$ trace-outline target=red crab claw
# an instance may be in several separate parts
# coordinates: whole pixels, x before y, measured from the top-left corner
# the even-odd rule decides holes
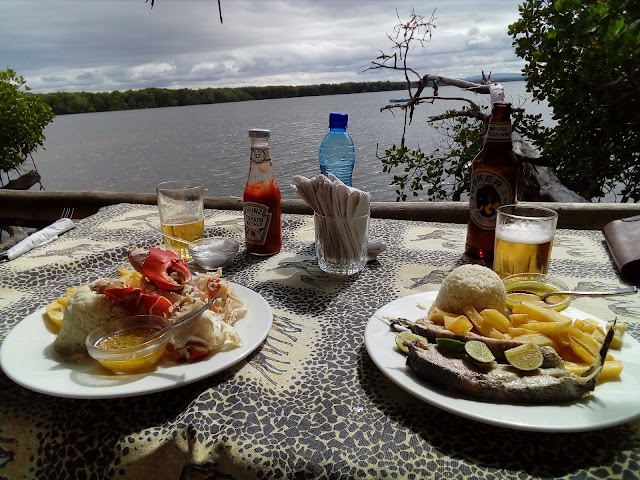
[[[171,291],[175,290],[179,291],[183,289],[183,284],[191,280],[191,274],[186,263],[175,253],[171,251],[154,248],[148,250],[135,247],[130,247],[128,256],[131,263],[135,270],[139,272],[158,288]],[[178,280],[170,276],[170,274],[177,274]]]
[[[130,314],[135,315],[145,314],[166,316],[173,302],[164,297],[152,294],[143,293],[142,289],[134,287],[115,287],[106,289],[103,292],[106,297],[114,303],[122,305]]]

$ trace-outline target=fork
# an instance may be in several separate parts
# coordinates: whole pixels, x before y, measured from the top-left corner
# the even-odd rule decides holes
[[[59,219],[49,226],[42,230],[36,232],[32,234],[6,251],[0,253],[0,263],[16,257],[38,246],[44,245],[58,238],[58,234],[64,233],[75,226],[71,220],[74,212],[74,208],[64,208]],[[71,222],[60,222],[64,219],[68,219]]]
[[[60,219],[65,218],[72,219],[74,211],[74,209],[72,206],[71,208],[67,207],[68,208],[64,208],[60,217]]]

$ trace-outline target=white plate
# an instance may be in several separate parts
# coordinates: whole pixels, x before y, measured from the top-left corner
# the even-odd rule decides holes
[[[55,336],[46,326],[43,308],[26,317],[9,332],[0,349],[0,365],[8,377],[20,385],[34,391],[60,397],[94,399],[128,397],[171,389],[191,383],[224,370],[245,358],[265,340],[272,325],[273,317],[269,304],[257,293],[241,285],[230,283],[247,308],[247,314],[234,325],[242,341],[242,346],[230,351],[220,352],[202,360],[186,364],[176,364],[164,367],[160,366],[154,372],[134,375],[109,375],[92,359],[88,358],[80,363],[60,362],[51,346]]]
[[[640,344],[628,334],[625,335],[622,350],[611,350],[615,358],[622,361],[624,367],[620,381],[606,382],[598,386],[592,394],[574,402],[556,405],[524,406],[474,401],[431,385],[413,375],[405,363],[406,357],[395,346],[395,332],[382,318],[402,317],[412,321],[425,316],[429,307],[435,299],[437,292],[425,292],[398,299],[380,308],[368,321],[365,332],[365,344],[368,352],[377,367],[391,380],[409,393],[443,410],[480,422],[520,430],[556,432],[570,432],[594,430],[621,424],[640,416]],[[594,318],[590,315],[570,307],[561,313],[573,318]]]

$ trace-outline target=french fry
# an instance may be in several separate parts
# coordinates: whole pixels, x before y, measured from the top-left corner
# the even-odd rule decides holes
[[[582,320],[580,319],[576,319],[573,323],[574,326],[579,329],[586,333],[591,334],[592,334],[597,327],[597,324],[594,325],[594,324],[590,322],[586,319]]]
[[[452,313],[446,312],[436,307],[434,307],[429,313],[429,320],[436,324],[440,325],[444,325],[444,317],[447,316],[455,317],[457,315]]]
[[[531,333],[526,333],[512,338],[518,341],[525,343],[532,343],[539,346],[549,346],[557,350],[558,347],[555,341],[551,338],[541,333],[537,332]]]
[[[599,351],[601,345],[590,335],[584,332],[578,328],[574,326],[567,327],[567,331],[572,338],[586,350],[591,356],[595,358]]]
[[[610,361],[605,361],[602,370],[599,375],[597,382],[599,384],[607,381],[616,380],[620,378],[621,373],[623,369],[623,365],[621,361],[615,360]]]
[[[601,327],[599,327],[591,334],[593,338],[601,344],[603,343],[606,336],[606,335],[604,331]]]
[[[590,368],[590,366],[588,365],[571,361],[565,360],[564,363],[565,368],[569,371],[573,373],[578,376],[580,376]]]
[[[501,333],[507,333],[511,323],[508,318],[501,313],[497,310],[493,309],[485,309],[480,312],[481,317],[483,318],[483,322],[489,324],[494,328]]]
[[[562,345],[559,345],[557,351],[560,357],[566,362],[573,362],[579,364],[584,364],[584,361],[577,355],[574,352],[568,344],[566,346]]]
[[[569,343],[572,351],[584,362],[588,364],[592,364],[595,360],[595,356],[589,352],[572,337],[570,335],[569,339]]]
[[[491,338],[501,339],[505,339],[507,337],[506,336],[494,328],[492,327],[491,326],[488,337],[489,336]]]
[[[537,333],[537,332],[525,328],[517,327],[510,327],[507,333],[513,338],[524,335],[533,333]]]
[[[571,325],[571,319],[567,319],[559,321],[539,322],[532,322],[520,325],[520,328],[523,328],[546,334],[553,337],[559,334],[567,327]]]
[[[502,338],[502,336],[497,337],[492,334],[492,330],[496,330],[492,326],[485,323],[482,317],[473,306],[468,306],[463,308],[463,312],[480,334],[488,337],[495,338]]]
[[[616,349],[621,349],[623,341],[623,336],[626,330],[626,325],[621,322],[617,322],[615,327],[614,334],[613,338],[611,342],[611,348]],[[611,327],[611,322],[607,322],[607,329]]]
[[[524,302],[515,304],[512,309],[512,313],[525,313],[533,320],[541,322],[557,322],[566,318],[564,317],[558,312],[552,309],[535,305],[529,302]]]
[[[525,313],[513,313],[509,315],[509,319],[512,325],[518,325],[526,323],[530,322],[529,321],[529,315]]]
[[[473,325],[466,316],[462,315],[454,316],[444,315],[444,325],[446,329],[454,333],[463,335],[471,331],[473,327]]]

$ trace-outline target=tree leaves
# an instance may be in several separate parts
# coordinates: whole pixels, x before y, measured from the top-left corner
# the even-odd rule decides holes
[[[7,69],[0,72],[0,183],[3,183],[2,177],[3,173],[7,175],[7,180],[10,172],[19,170],[22,164],[26,161],[28,156],[44,143],[45,137],[43,133],[46,126],[53,119],[54,115],[49,106],[38,97],[29,93],[29,88],[22,76],[17,76],[13,70]]]
[[[535,143],[545,156],[553,159],[552,168],[564,184],[589,199],[601,199],[615,188],[619,188],[618,201],[640,201],[640,177],[636,166],[640,159],[640,38],[640,8],[635,0],[527,0],[520,6],[521,18],[508,27],[518,55],[526,60],[527,87],[536,99],[547,99],[559,124],[556,129],[547,129],[544,137],[538,136]]]

